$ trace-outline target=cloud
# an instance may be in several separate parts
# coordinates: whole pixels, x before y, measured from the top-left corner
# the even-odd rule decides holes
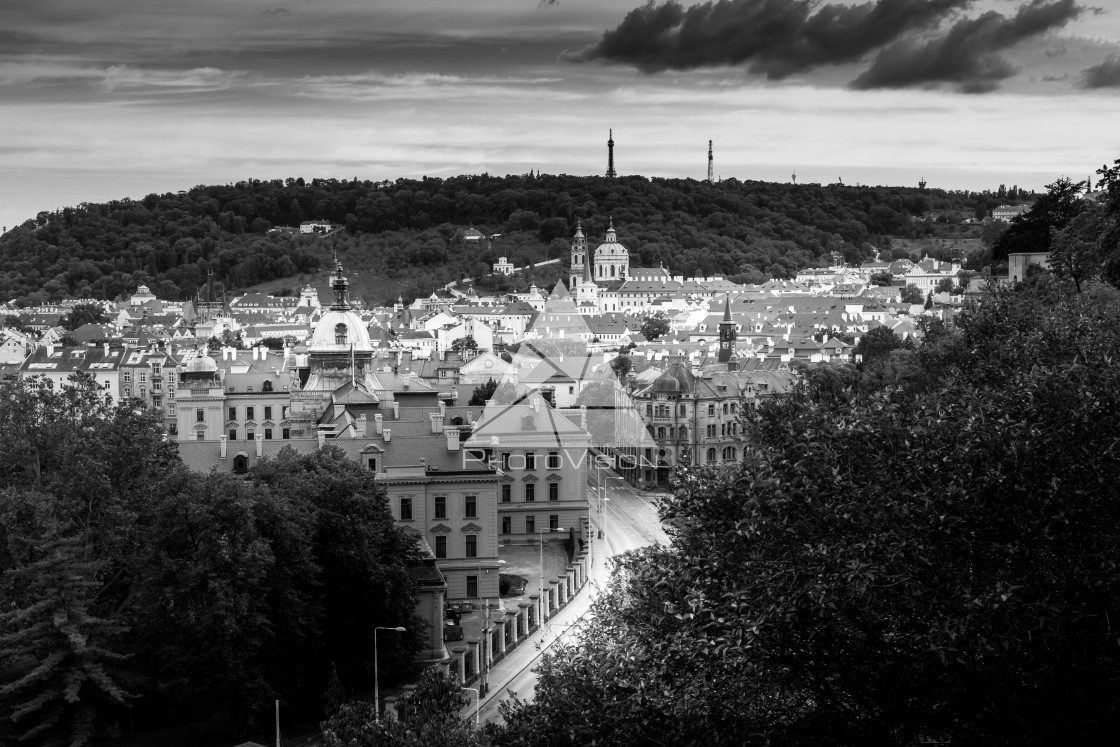
[[[261,15],[275,17],[283,17],[292,15],[291,11],[286,8],[279,7],[278,8],[274,8],[263,10]]]
[[[680,70],[751,63],[751,71],[777,80],[824,65],[853,62],[908,33],[932,28],[948,15],[968,7],[973,0],[878,0],[857,5],[820,4],[814,0],[719,0],[684,8],[674,0],[656,6],[652,1],[631,11],[617,28],[605,32],[599,42],[580,51],[566,54],[564,59],[575,62],[599,60],[629,64],[649,74],[670,69]]]
[[[999,88],[1000,82],[1019,72],[1011,63],[998,53],[1028,39],[1061,27],[1085,11],[1072,0],[1033,0],[1020,7],[1015,15],[1009,18],[996,11],[989,11],[975,18],[960,20],[945,34],[923,42],[907,39],[898,41],[879,52],[870,67],[849,84],[854,89],[895,88],[930,86],[954,82],[959,93],[985,93]]]
[[[1082,71],[1081,87],[1087,89],[1095,89],[1120,87],[1120,54],[1113,53],[1100,63]]]

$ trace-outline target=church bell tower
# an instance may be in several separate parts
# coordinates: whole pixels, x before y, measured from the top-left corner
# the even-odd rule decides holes
[[[723,318],[719,324],[719,340],[718,363],[729,363],[733,353],[737,336],[737,331],[736,326],[731,317],[730,304],[730,295],[728,294],[725,299],[725,308]]]

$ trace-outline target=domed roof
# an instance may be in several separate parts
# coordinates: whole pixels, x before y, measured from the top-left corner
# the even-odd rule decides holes
[[[208,356],[197,356],[188,361],[185,366],[185,373],[215,373],[218,367],[214,359]]]
[[[628,249],[617,241],[617,235],[613,225],[613,219],[611,219],[608,230],[607,230],[604,243],[600,244],[595,252],[596,257],[616,255],[628,255]]]
[[[351,345],[356,352],[371,351],[372,346],[368,330],[364,322],[356,312],[331,308],[321,316],[309,344],[309,352],[330,352],[351,351]]]

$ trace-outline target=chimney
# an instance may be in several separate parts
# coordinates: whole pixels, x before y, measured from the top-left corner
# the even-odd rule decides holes
[[[47,355],[49,357],[53,356],[54,352],[54,343],[49,341],[46,345]]]
[[[321,450],[325,447],[326,435],[325,431],[321,428],[317,431],[318,445],[319,450]]]
[[[367,417],[365,414],[361,414],[356,418],[355,437],[360,438],[365,438],[367,430]]]
[[[431,429],[431,434],[437,434],[443,431],[443,418],[442,413],[434,412],[429,414]]]
[[[103,345],[103,355],[107,358],[110,354],[110,343],[106,342]]]
[[[399,419],[399,408],[400,406],[398,401],[395,400],[391,402],[393,413],[393,419]]]
[[[264,438],[263,434],[258,434],[255,436],[256,446],[256,456],[259,458],[263,457],[263,444]]]
[[[379,413],[375,413],[374,418],[374,427],[376,435],[382,435],[383,431],[383,414]]]
[[[391,442],[391,428],[383,428],[383,437],[385,442]]]
[[[220,452],[220,458],[224,460],[227,456],[227,436],[222,434],[219,438]]]
[[[472,410],[468,410],[466,415],[466,419],[468,424],[473,424],[473,415],[474,415]]]
[[[446,437],[447,449],[450,452],[454,452],[459,451],[460,447],[459,430],[455,428],[449,428],[444,431]]]

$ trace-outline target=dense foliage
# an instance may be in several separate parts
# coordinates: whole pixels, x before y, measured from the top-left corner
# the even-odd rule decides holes
[[[318,711],[333,660],[348,686],[359,688],[371,680],[373,625],[404,625],[420,634],[408,565],[416,556],[415,542],[395,527],[385,499],[368,472],[333,448],[303,456],[288,452],[255,468],[246,480],[222,474],[203,476],[188,472],[163,434],[158,415],[110,406],[92,380],[81,379],[59,391],[43,381],[21,380],[0,385],[0,689],[0,731],[30,732],[30,744],[85,744],[114,723],[165,724],[171,721],[218,720],[242,734],[280,697],[296,710]],[[380,645],[381,665],[389,673],[405,669],[418,640],[402,635]]]
[[[1120,724],[1120,650],[1116,630],[1120,542],[1120,458],[1114,428],[1120,413],[1120,303],[1112,288],[1093,284],[1084,291],[1043,278],[1036,286],[998,292],[950,326],[930,324],[923,344],[912,350],[885,342],[861,363],[810,367],[792,395],[759,406],[747,418],[754,445],[732,473],[685,471],[661,510],[673,542],[622,557],[615,577],[580,636],[545,661],[532,703],[510,706],[499,745],[651,744],[1083,744],[1108,742]]]
[[[195,187],[185,191],[44,212],[0,237],[0,299],[33,303],[65,296],[112,299],[145,284],[163,299],[191,297],[212,271],[221,291],[316,272],[335,251],[365,279],[403,285],[407,301],[451,280],[485,275],[500,255],[521,266],[567,256],[577,218],[593,247],[611,218],[638,266],[664,265],[683,275],[725,273],[754,281],[790,275],[800,268],[829,261],[834,253],[855,262],[871,255],[870,244],[889,250],[890,237],[925,237],[940,228],[971,232],[972,226],[938,224],[931,216],[955,223],[989,201],[991,195],[886,187],[794,185],[728,180],[716,184],[676,179],[578,177],[559,175],[490,177],[485,175],[389,182],[290,179]],[[345,229],[328,237],[267,232],[275,226],[297,227],[305,219],[331,221]],[[473,225],[491,239],[469,245],[463,241],[463,230]]]

